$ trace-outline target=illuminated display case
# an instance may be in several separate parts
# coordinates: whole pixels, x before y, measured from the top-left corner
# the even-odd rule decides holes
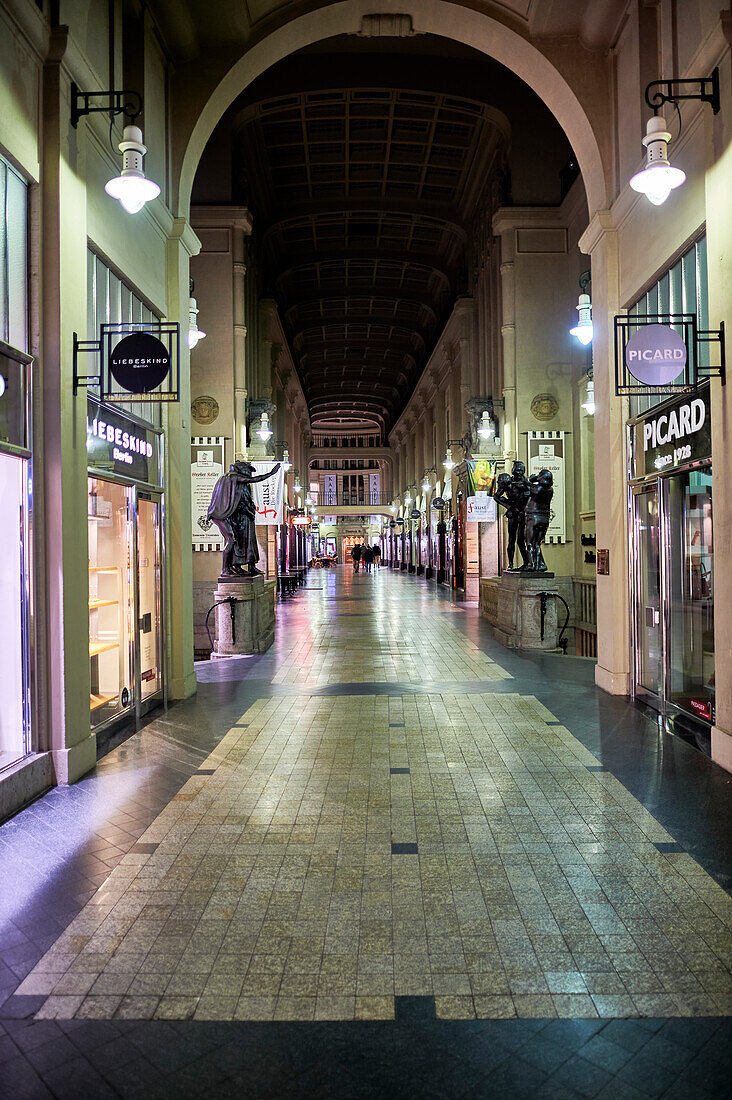
[[[150,426],[89,398],[87,417],[89,593],[90,723],[98,731],[126,714],[140,715],[164,697],[163,496],[160,484],[162,467],[162,435]]]

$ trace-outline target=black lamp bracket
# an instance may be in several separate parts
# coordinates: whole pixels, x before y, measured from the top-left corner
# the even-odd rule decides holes
[[[581,293],[585,293],[591,284],[591,269],[587,269],[581,273],[579,277],[579,285]]]
[[[72,81],[71,88],[71,124],[76,130],[80,118],[93,113],[103,113],[112,118],[123,114],[130,124],[134,124],[137,118],[142,112],[143,107],[141,95],[134,91],[117,91],[83,92]],[[99,105],[92,105],[93,100],[102,100],[107,101]]]
[[[649,83],[645,91],[645,101],[656,114],[665,102],[677,103],[682,100],[698,100],[711,104],[714,115],[720,111],[719,69],[715,68],[710,76],[703,78],[660,80]]]

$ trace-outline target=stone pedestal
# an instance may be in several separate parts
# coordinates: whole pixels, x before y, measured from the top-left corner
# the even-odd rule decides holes
[[[492,623],[496,640],[507,647],[525,650],[554,650],[558,648],[558,636],[567,613],[561,601],[550,595],[546,602],[543,641],[541,637],[541,593],[557,593],[564,597],[570,608],[571,621],[573,582],[570,577],[555,577],[552,573],[532,574],[506,572],[497,578],[480,580],[480,613]],[[569,638],[569,627],[564,636]]]
[[[256,576],[249,580],[225,581],[219,580],[214,597],[218,605],[215,610],[216,620],[215,647],[211,655],[212,659],[248,654],[262,654],[273,644],[275,629],[275,582],[267,581],[261,576]],[[233,597],[234,604],[220,602]]]

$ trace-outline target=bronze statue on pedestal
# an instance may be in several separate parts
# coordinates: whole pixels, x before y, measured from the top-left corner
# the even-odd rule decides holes
[[[505,508],[508,528],[507,556],[510,570],[514,571],[513,565],[516,545],[522,557],[522,563],[518,571],[525,572],[545,572],[547,568],[541,550],[541,545],[546,535],[551,516],[550,506],[553,495],[553,474],[547,469],[543,469],[526,479],[524,462],[516,461],[513,465],[511,474],[503,473],[498,476],[493,496],[496,502]]]
[[[256,510],[251,489],[253,483],[264,481],[273,475],[281,465],[278,461],[268,472],[254,476],[255,467],[247,460],[237,459],[228,472],[220,477],[214,487],[207,515],[208,520],[214,522],[226,540],[222,556],[222,569],[220,580],[246,580],[262,574],[256,567],[259,557],[255,522]]]

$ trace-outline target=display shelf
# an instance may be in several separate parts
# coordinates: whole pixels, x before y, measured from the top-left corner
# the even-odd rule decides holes
[[[114,599],[89,599],[89,609],[92,610],[106,606],[117,606],[120,600]]]
[[[90,657],[96,656],[103,652],[112,650],[119,647],[119,641],[98,642],[90,641],[89,650]]]
[[[115,566],[89,566],[89,572],[116,573],[119,571],[119,567]]]
[[[117,695],[113,694],[100,694],[96,695],[91,693],[90,698],[90,710],[93,711],[97,710],[106,705],[117,700]]]

